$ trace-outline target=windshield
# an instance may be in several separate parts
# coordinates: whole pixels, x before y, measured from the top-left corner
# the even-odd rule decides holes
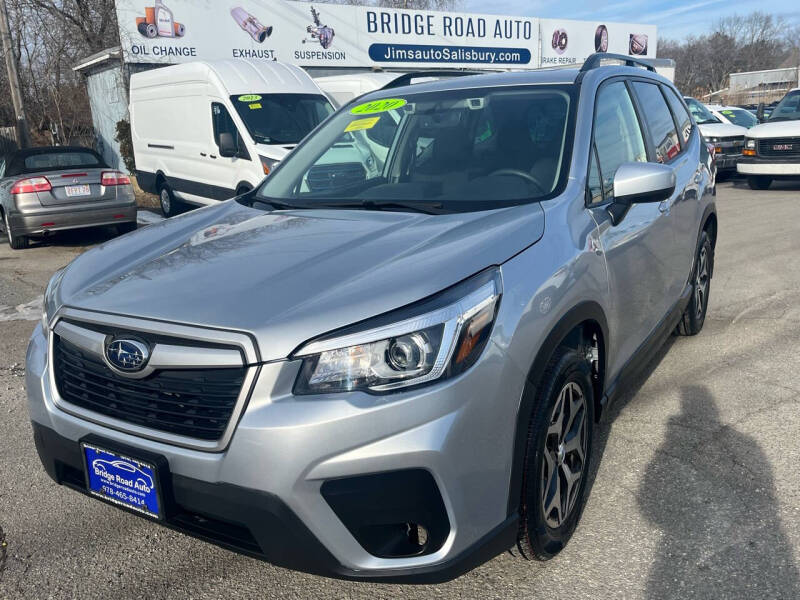
[[[297,144],[320,123],[335,110],[323,95],[307,94],[264,94],[231,95],[231,101],[255,143],[272,144]]]
[[[691,98],[684,98],[687,104],[693,117],[698,125],[716,123],[721,123],[721,121],[710,112],[702,103],[695,99]]]
[[[570,88],[564,86],[541,86],[520,88],[478,89],[396,95],[367,102],[357,101],[341,110],[292,154],[275,173],[266,179],[255,200],[280,200],[305,207],[327,205],[373,208],[377,205],[421,203],[447,211],[483,210],[517,204],[553,194],[565,176],[572,118]]]
[[[768,121],[771,122],[786,120],[796,120],[800,119],[800,90],[796,90],[787,94],[775,107],[769,115]]]
[[[726,108],[721,110],[718,112],[732,124],[748,128],[752,127],[758,124],[758,119],[750,112],[744,109],[730,109]]]

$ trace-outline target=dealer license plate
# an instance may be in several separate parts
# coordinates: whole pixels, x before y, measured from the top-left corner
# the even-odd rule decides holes
[[[77,185],[73,186],[65,186],[66,195],[69,197],[83,196],[87,196],[91,193],[89,185]]]
[[[85,443],[81,445],[84,453],[89,493],[93,495],[152,517],[160,519],[163,514],[158,487],[155,465]]]

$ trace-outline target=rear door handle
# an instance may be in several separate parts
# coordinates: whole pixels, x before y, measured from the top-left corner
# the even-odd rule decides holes
[[[207,156],[207,153],[203,152],[200,152],[200,156],[205,157]]]
[[[210,158],[215,159],[217,158],[217,156],[212,154],[211,156],[210,154]]]

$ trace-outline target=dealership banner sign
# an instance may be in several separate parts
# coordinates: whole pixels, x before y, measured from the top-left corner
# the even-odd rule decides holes
[[[575,21],[558,22],[536,18],[324,4],[278,0],[116,0],[120,36],[125,60],[134,63],[173,63],[204,59],[243,58],[259,60],[275,60],[307,67],[413,67],[522,69],[580,61],[593,51],[593,39],[600,24]],[[643,56],[655,56],[655,26],[603,24],[608,51],[627,53],[630,48]],[[630,35],[638,36],[636,44],[622,41]]]

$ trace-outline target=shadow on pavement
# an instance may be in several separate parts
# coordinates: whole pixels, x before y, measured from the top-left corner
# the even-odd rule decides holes
[[[637,495],[642,515],[663,532],[649,576],[645,597],[649,599],[676,598],[800,598],[800,579],[791,544],[780,523],[779,510],[770,462],[755,439],[722,423],[713,395],[703,386],[688,386],[681,389],[681,413],[668,420],[664,439],[647,468]]]

